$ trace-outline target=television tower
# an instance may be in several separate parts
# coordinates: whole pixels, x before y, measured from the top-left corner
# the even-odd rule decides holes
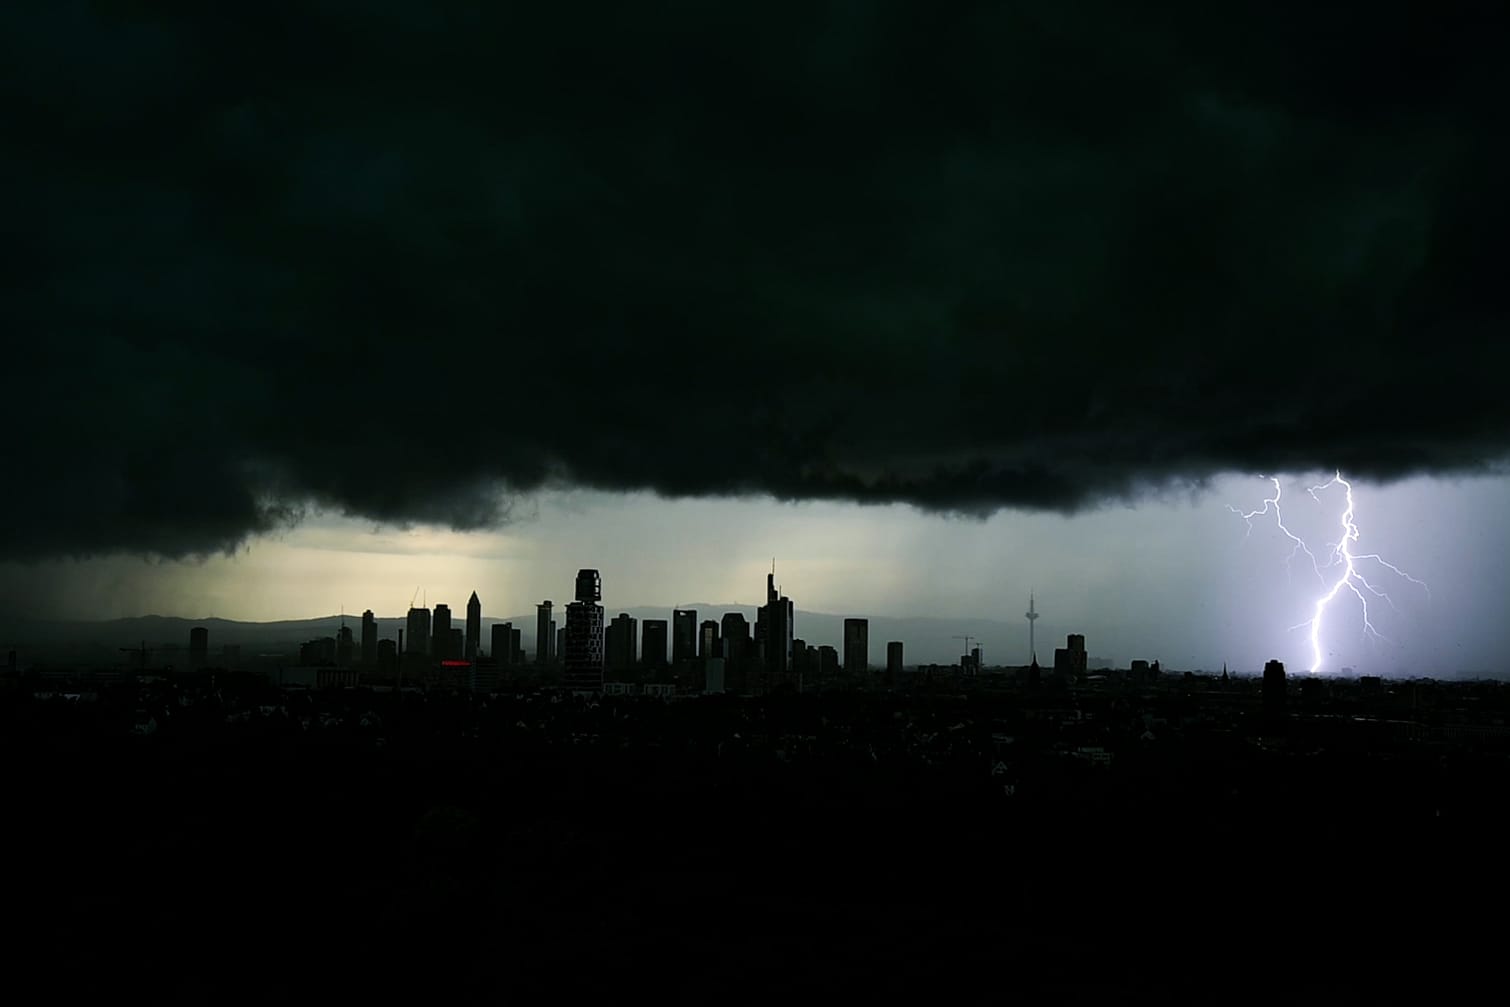
[[[1030,661],[1036,662],[1036,645],[1034,639],[1034,624],[1039,616],[1036,610],[1036,604],[1033,593],[1030,590],[1030,606],[1025,616],[1029,622],[1030,656]]]

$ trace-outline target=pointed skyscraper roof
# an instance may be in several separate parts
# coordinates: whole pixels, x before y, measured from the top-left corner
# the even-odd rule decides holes
[[[468,603],[469,606],[476,604],[480,605],[480,601],[475,590],[471,594]]]

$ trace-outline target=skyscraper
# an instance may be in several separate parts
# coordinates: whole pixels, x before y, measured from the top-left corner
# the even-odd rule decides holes
[[[208,665],[208,629],[204,627],[193,627],[190,632],[190,641],[189,645],[190,657],[190,667],[196,669]]]
[[[868,669],[868,620],[861,618],[846,618],[843,623],[843,654],[844,668],[846,675],[854,677],[864,677]]]
[[[726,662],[726,684],[729,691],[744,692],[749,688],[746,679],[748,670],[750,643],[750,626],[743,614],[737,611],[724,614],[721,621],[723,654]]]
[[[672,664],[678,665],[697,656],[697,610],[683,610],[677,609],[673,611],[672,628]]]
[[[374,613],[370,609],[363,612],[361,624],[361,643],[360,658],[362,666],[373,669],[377,664],[378,634]]]
[[[1280,660],[1271,660],[1266,663],[1263,671],[1262,688],[1262,703],[1265,714],[1271,717],[1283,716],[1286,704],[1287,679],[1285,667]]]
[[[346,668],[350,667],[354,656],[355,644],[353,633],[350,627],[345,624],[343,620],[336,637],[336,647],[335,662],[339,667]]]
[[[702,622],[699,628],[698,651],[699,657],[705,661],[714,657],[721,657],[720,625],[717,621],[710,619]]]
[[[601,577],[596,569],[583,569],[578,571],[575,588],[575,600],[567,606],[566,624],[564,630],[563,679],[566,687],[574,691],[601,692],[605,657],[604,648],[604,611],[601,605]]]
[[[480,601],[477,594],[473,590],[467,604],[464,644],[462,658],[469,661],[474,661],[480,648],[481,630],[481,610]]]
[[[768,576],[766,605],[759,607],[756,628],[756,639],[763,676],[761,691],[769,692],[787,683],[792,669],[792,646],[794,635],[793,601],[779,593],[775,585],[774,570]]]
[[[433,609],[431,626],[432,642],[429,654],[436,660],[446,660],[455,657],[450,653],[451,625],[451,614],[448,604],[437,604]]]
[[[903,664],[903,643],[899,641],[892,641],[887,643],[887,684],[893,686],[898,683],[902,674]]]
[[[405,652],[412,654],[424,654],[428,652],[430,641],[431,614],[428,608],[411,608],[407,612],[406,627],[406,640]]]
[[[643,623],[642,659],[647,668],[665,668],[667,664],[667,647],[668,625],[665,619],[646,619]]]
[[[550,662],[553,639],[552,601],[547,600],[537,606],[536,649],[535,663],[542,666]]]
[[[1087,655],[1082,634],[1068,634],[1066,648],[1055,648],[1054,671],[1057,676],[1074,676],[1086,674],[1087,668]]]
[[[510,622],[494,623],[491,629],[491,656],[500,667],[506,667],[513,664],[512,626]]]
[[[611,670],[623,672],[632,669],[637,662],[638,621],[626,613],[621,613],[607,626],[605,646],[607,667]]]

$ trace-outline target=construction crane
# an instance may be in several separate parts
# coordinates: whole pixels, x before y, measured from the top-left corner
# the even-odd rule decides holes
[[[970,652],[970,641],[977,638],[967,634],[968,635],[955,635],[951,638],[958,639],[963,639],[965,642],[965,652],[968,656]]]
[[[147,661],[147,655],[156,650],[147,648],[143,640],[139,647],[129,648],[119,648],[120,652],[137,656],[138,667],[142,670],[145,670]]]

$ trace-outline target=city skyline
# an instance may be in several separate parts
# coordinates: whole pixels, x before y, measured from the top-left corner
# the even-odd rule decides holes
[[[454,613],[475,589],[490,612],[524,617],[544,598],[570,599],[572,570],[589,565],[612,571],[608,617],[627,607],[672,609],[682,606],[758,605],[748,586],[763,579],[772,552],[780,556],[778,573],[806,610],[854,616],[987,619],[1020,626],[1029,591],[1055,600],[1039,625],[1043,640],[1082,630],[1110,657],[1160,655],[1169,666],[1195,668],[1279,656],[1293,669],[1309,668],[1308,639],[1289,628],[1306,619],[1316,591],[1287,564],[1289,544],[1277,530],[1258,521],[1251,532],[1229,508],[1256,509],[1273,487],[1260,478],[1218,480],[1206,493],[1073,517],[1006,513],[982,521],[936,518],[899,508],[853,508],[842,505],[778,505],[756,501],[669,501],[574,493],[540,499],[538,516],[493,533],[377,529],[350,521],[316,519],[284,536],[255,542],[242,554],[197,562],[85,561],[63,568],[69,591],[51,599],[38,592],[34,564],[0,563],[0,613],[66,617],[77,605],[102,618],[155,614],[274,621],[364,608],[401,613],[415,592],[448,601]],[[1336,665],[1396,674],[1427,666],[1446,674],[1501,672],[1510,639],[1493,612],[1510,585],[1493,554],[1510,550],[1510,532],[1493,519],[1510,501],[1502,479],[1453,482],[1426,480],[1383,486],[1358,484],[1359,521],[1365,540],[1432,585],[1433,598],[1398,592],[1397,612],[1381,605],[1375,616],[1391,644],[1367,643],[1344,608],[1330,634]],[[1294,489],[1287,518],[1321,549],[1337,515]],[[98,599],[130,599],[136,610],[112,609]]]

